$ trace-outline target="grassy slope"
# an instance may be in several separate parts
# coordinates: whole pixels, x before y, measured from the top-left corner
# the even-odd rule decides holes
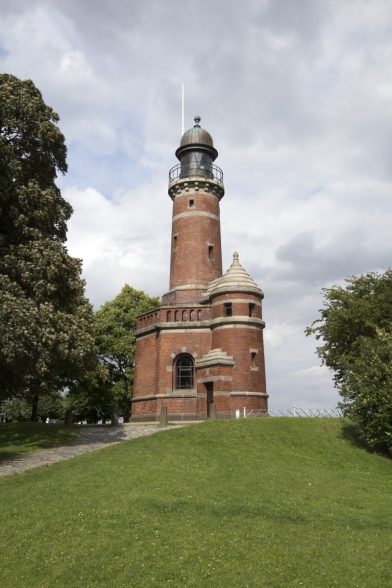
[[[2,508],[0,562],[2,587],[105,586],[193,586],[197,587],[296,586],[390,586],[392,582],[391,561],[392,533],[392,462],[354,446],[341,435],[341,422],[329,420],[281,419],[270,418],[235,422],[211,422],[132,441],[66,462],[0,481],[0,497]]]
[[[60,446],[68,443],[75,439],[79,433],[79,429],[74,427],[67,427],[55,424],[49,425],[38,423],[9,423],[0,425],[0,462],[6,459],[12,459],[24,454],[40,449]]]

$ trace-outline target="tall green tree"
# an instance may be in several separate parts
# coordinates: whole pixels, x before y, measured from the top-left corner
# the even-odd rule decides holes
[[[109,370],[103,365],[98,363],[94,369],[87,371],[76,381],[69,387],[69,393],[65,399],[66,405],[72,409],[72,417],[74,421],[86,421],[95,425],[99,420],[105,421],[112,418],[113,409],[115,408],[115,400],[113,392],[113,385],[110,378]]]
[[[113,388],[114,399],[125,418],[129,418],[130,400],[132,394],[133,384],[136,340],[135,333],[137,316],[158,306],[160,299],[150,297],[142,291],[137,290],[126,284],[113,300],[105,303],[97,312],[95,317],[96,323],[96,347],[102,363],[109,371]]]
[[[360,436],[371,448],[378,448],[392,452],[392,269],[382,274],[372,273],[348,279],[345,286],[336,286],[324,290],[324,306],[320,311],[321,317],[305,330],[307,335],[313,335],[322,343],[316,350],[323,364],[333,371],[335,383],[343,399],[341,405],[345,414],[357,423]]]
[[[39,396],[79,376],[85,367],[94,360],[94,333],[91,307],[84,297],[84,284],[80,277],[81,261],[69,256],[65,245],[68,220],[73,210],[63,198],[55,182],[58,173],[65,173],[67,169],[64,137],[57,125],[59,117],[43,100],[41,93],[30,80],[23,81],[11,75],[1,74],[0,79],[0,210],[1,216],[0,239],[0,375],[2,382],[2,394],[8,397],[23,394],[30,398],[32,405],[32,419],[36,421]]]

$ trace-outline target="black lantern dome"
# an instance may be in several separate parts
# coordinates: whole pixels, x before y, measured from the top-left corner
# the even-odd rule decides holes
[[[179,160],[182,160],[184,154],[190,151],[199,151],[208,153],[211,161],[214,161],[218,155],[218,151],[214,148],[213,139],[209,132],[200,127],[200,116],[195,116],[194,119],[195,123],[194,127],[186,131],[181,138],[180,146],[176,151],[176,155]]]
[[[194,117],[195,125],[184,133],[181,139],[180,145],[176,151],[176,156],[180,162],[169,171],[169,193],[171,196],[175,193],[170,188],[178,181],[185,180],[189,178],[202,178],[216,182],[221,186],[219,194],[221,199],[224,193],[223,186],[223,173],[221,169],[213,163],[218,156],[218,152],[214,146],[212,136],[206,130],[201,128],[199,115]]]
[[[194,127],[186,131],[183,135],[181,141],[180,146],[176,151],[176,156],[180,161],[181,172],[180,173],[180,178],[195,176],[210,178],[214,178],[213,169],[213,162],[219,154],[213,145],[213,140],[210,134],[204,129],[200,128],[200,117],[195,115],[194,119],[195,123]]]
[[[199,151],[206,151],[210,156],[213,162],[218,156],[218,152],[214,146],[214,142],[209,132],[201,128],[200,123],[200,116],[195,116],[194,120],[195,124],[192,128],[185,132],[181,138],[181,142],[179,147],[176,152],[177,158],[181,160],[184,153],[188,151],[194,151],[195,149]]]

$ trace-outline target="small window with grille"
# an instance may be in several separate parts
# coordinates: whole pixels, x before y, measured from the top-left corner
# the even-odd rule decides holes
[[[224,315],[225,317],[229,317],[232,316],[232,303],[224,303]]]
[[[182,354],[176,359],[175,366],[175,389],[192,389],[194,386],[194,362],[191,356],[186,354]]]

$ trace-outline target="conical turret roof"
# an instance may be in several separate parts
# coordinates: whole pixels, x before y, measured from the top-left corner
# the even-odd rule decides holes
[[[232,292],[245,292],[257,294],[259,296],[263,297],[263,293],[254,280],[246,271],[239,262],[239,256],[237,252],[234,252],[232,264],[223,276],[214,280],[209,283],[205,297],[211,297],[221,293]]]

